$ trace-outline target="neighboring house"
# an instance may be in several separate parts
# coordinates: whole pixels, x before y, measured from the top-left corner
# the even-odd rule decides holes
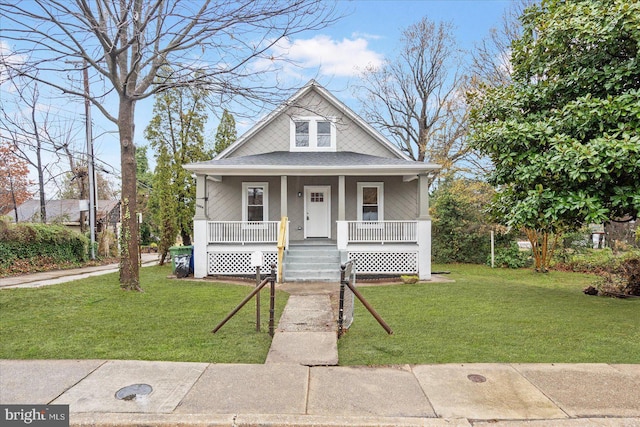
[[[251,254],[258,250],[264,254],[263,271],[278,261],[276,245],[282,217],[289,218],[282,227],[286,232],[286,249],[283,265],[284,280],[335,280],[339,277],[340,263],[353,258],[358,274],[418,274],[421,280],[430,279],[431,235],[428,195],[429,184],[440,166],[411,160],[361,118],[315,81],[311,81],[286,102],[212,160],[185,165],[197,178],[196,212],[194,219],[194,242],[195,276],[251,274],[256,272],[251,265]]]
[[[83,218],[86,225],[88,226],[88,209],[86,201],[71,199],[66,199],[62,200],[46,200],[45,205],[48,223],[59,223],[79,232],[81,231],[81,218]],[[96,219],[96,228],[99,233],[106,227],[118,228],[120,221],[120,200],[100,200],[97,202]],[[40,200],[36,199],[31,199],[18,206],[18,222],[40,222]],[[15,213],[13,210],[6,215],[14,222],[16,222]],[[81,215],[81,209],[83,209],[86,215]]]

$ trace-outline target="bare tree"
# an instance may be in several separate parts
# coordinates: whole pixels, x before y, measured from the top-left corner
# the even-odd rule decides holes
[[[482,40],[471,52],[470,73],[471,77],[469,89],[476,90],[480,85],[497,86],[502,86],[510,83],[512,70],[510,61],[511,51],[511,43],[521,37],[522,26],[519,20],[526,8],[534,4],[537,0],[519,0],[510,2],[510,6],[506,9],[498,26],[491,29],[489,35]]]
[[[136,196],[136,169],[134,137],[134,115],[136,102],[172,87],[203,86],[215,94],[244,96],[264,100],[274,96],[275,91],[265,89],[264,80],[251,82],[256,73],[250,66],[253,59],[265,57],[271,47],[281,39],[309,29],[323,28],[335,20],[333,5],[323,0],[293,0],[287,1],[255,0],[98,0],[91,2],[84,0],[0,0],[0,17],[3,22],[3,38],[14,43],[13,52],[28,58],[19,68],[11,60],[3,64],[7,69],[46,83],[67,93],[88,98],[106,117],[118,125],[121,158],[122,230],[120,284],[123,289],[140,291],[138,264],[138,227],[135,214]],[[67,61],[81,61],[106,82],[104,93],[94,94],[66,83],[62,78],[72,71]],[[171,65],[174,73],[160,77],[158,72],[164,65]],[[103,98],[110,94],[117,98],[116,105],[112,110]]]
[[[70,153],[73,140],[74,125],[72,121],[61,120],[53,114],[50,107],[43,105],[40,96],[40,89],[37,82],[26,84],[19,78],[8,79],[6,84],[11,87],[13,96],[0,100],[0,130],[4,136],[14,147],[15,155],[27,162],[37,174],[38,195],[40,203],[40,221],[47,222],[47,216],[45,202],[46,193],[45,188],[50,182],[55,180],[58,175],[60,160],[60,150]]]
[[[381,67],[367,67],[362,73],[363,84],[356,87],[356,95],[360,101],[364,117],[377,127],[390,136],[401,150],[417,161],[441,162],[448,168],[467,155],[468,150],[463,140],[466,130],[465,109],[459,89],[461,81],[456,43],[452,36],[452,25],[448,23],[434,23],[425,17],[402,32],[402,43],[397,57],[388,59]]]

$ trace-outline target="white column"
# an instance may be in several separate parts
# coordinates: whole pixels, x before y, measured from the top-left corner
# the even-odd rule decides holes
[[[203,219],[196,219],[194,222],[194,237],[193,241],[194,247],[194,278],[202,278],[208,275],[207,250],[208,236],[207,221]]]
[[[206,175],[196,175],[196,195],[193,238],[194,262],[194,277],[201,278],[206,277],[208,272],[207,259],[207,245],[208,241],[207,218],[207,208]]]
[[[281,176],[280,201],[281,208],[280,209],[280,216],[283,217],[288,216],[288,181],[287,176]]]
[[[417,223],[418,257],[418,264],[419,280],[431,280],[431,220],[419,220]]]
[[[338,181],[338,221],[345,221],[345,198],[346,200],[345,191],[345,176],[341,175]]]
[[[336,221],[337,229],[337,249],[340,251],[347,251],[348,241],[348,221]]]
[[[206,175],[196,175],[196,191],[195,214],[194,219],[207,219],[206,180]]]
[[[429,209],[429,189],[430,181],[428,175],[419,175],[418,190],[418,200],[419,206],[418,215],[418,219],[423,220],[430,220]]]

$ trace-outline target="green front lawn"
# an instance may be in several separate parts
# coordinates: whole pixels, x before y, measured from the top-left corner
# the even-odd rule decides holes
[[[537,274],[529,270],[508,270],[469,265],[434,266],[438,270],[450,270],[455,283],[433,283],[359,288],[395,332],[390,337],[356,300],[356,320],[350,330],[339,342],[340,365],[495,362],[581,362],[640,363],[640,299],[623,300],[583,295],[581,291],[595,277],[581,274],[556,272]],[[123,292],[119,288],[117,275],[113,274],[39,289],[0,290],[0,359],[127,359],[240,363],[264,363],[271,341],[268,332],[268,290],[262,292],[262,333],[255,333],[255,303],[251,301],[215,335],[210,332],[252,289],[246,286],[168,279],[169,267],[146,267],[141,270],[142,293]],[[286,303],[286,294],[278,292],[276,320]]]
[[[539,275],[529,270],[491,269],[483,266],[467,265],[434,266],[434,270],[451,270],[449,277],[456,283],[431,283],[412,285],[365,287],[359,288],[393,330],[394,334],[389,336],[356,300],[356,319],[350,330],[339,342],[340,364],[355,365],[494,362],[574,362],[640,363],[640,299],[626,300],[587,296],[580,291],[596,277],[574,273],[552,272]]]
[[[0,290],[0,359],[125,359],[214,362],[264,363],[271,342],[268,332],[269,300],[268,285],[261,293],[262,333],[255,333],[255,301],[251,301],[215,335],[209,332],[252,291],[252,287],[169,279],[170,266],[141,268],[141,283],[145,293],[124,292],[120,290],[117,273],[38,289]],[[276,322],[286,302],[287,293],[277,292]]]

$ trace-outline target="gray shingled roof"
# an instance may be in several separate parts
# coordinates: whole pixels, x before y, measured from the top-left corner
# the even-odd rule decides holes
[[[79,200],[69,199],[61,200],[46,200],[45,203],[48,222],[80,222]],[[37,199],[31,199],[18,206],[18,222],[39,222],[40,212],[40,201]],[[97,204],[97,221],[101,220],[114,209],[118,206],[119,200],[99,200]],[[15,211],[12,210],[6,214],[15,222]]]

